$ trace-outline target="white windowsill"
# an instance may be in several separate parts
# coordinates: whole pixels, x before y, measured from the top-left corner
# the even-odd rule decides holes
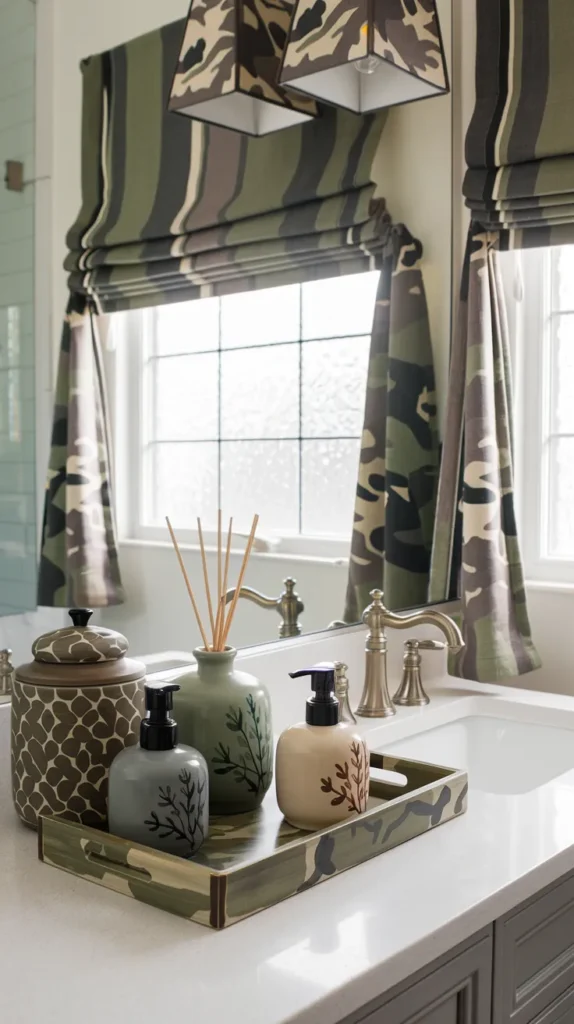
[[[574,596],[574,583],[568,583],[556,581],[544,581],[527,579],[525,582],[525,589],[532,591],[549,592],[566,594]]]
[[[328,565],[336,567],[346,567],[349,562],[348,558],[314,556],[284,552],[253,552],[250,559],[270,561],[295,563]],[[163,549],[173,552],[173,548],[171,542],[125,538],[119,541],[119,547],[133,547],[145,549]],[[179,543],[180,550],[200,553],[200,546],[193,544]],[[231,557],[243,558],[244,549],[232,549]],[[216,553],[217,549],[207,544],[205,548],[207,553]]]

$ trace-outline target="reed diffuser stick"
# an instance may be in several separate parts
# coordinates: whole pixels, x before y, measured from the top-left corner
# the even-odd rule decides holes
[[[226,595],[228,583],[228,577],[230,556],[232,543],[232,533],[233,519],[231,516],[229,523],[222,588],[220,592],[219,611],[219,627],[217,632],[216,643],[218,650],[223,650],[223,638],[225,622]]]
[[[205,649],[209,651],[209,646],[205,632],[186,569],[182,558],[178,543],[173,530],[169,517],[166,516],[166,522],[185,583],[199,628]]]
[[[209,580],[207,567],[207,563],[203,535],[201,520],[198,516],[197,522],[200,545],[202,561],[204,579],[208,608],[210,622],[213,639],[215,636],[215,625]]]
[[[213,646],[214,650],[218,650],[218,640],[220,631],[221,609],[222,577],[222,514],[221,509],[218,509],[217,549],[217,600],[215,622],[215,627],[213,639]]]
[[[224,649],[225,647],[240,593],[252,548],[259,519],[259,515],[255,515],[244,555],[242,564],[235,590],[234,597],[226,621],[222,641]]]
[[[219,612],[219,606],[221,601],[222,589],[222,513],[221,509],[218,509],[218,531],[217,554],[218,587],[218,614]]]

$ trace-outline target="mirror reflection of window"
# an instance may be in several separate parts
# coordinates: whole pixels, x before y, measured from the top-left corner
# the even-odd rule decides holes
[[[216,529],[216,508],[232,509],[237,530],[248,531],[255,506],[261,515],[260,534],[281,551],[348,556],[363,418],[372,321],[379,272],[373,272],[159,307],[141,312],[114,315],[115,321],[133,337],[129,349],[129,377],[139,385],[129,388],[133,493],[126,496],[136,514],[131,516],[135,537],[153,539],[163,530],[166,508],[175,526],[192,531],[198,514],[208,532]]]

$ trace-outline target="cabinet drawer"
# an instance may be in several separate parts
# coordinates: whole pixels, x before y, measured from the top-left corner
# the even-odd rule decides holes
[[[565,993],[555,1002],[545,1009],[541,1014],[536,1017],[532,1024],[571,1024],[574,1020],[574,988],[571,988]]]
[[[450,952],[397,987],[347,1020],[346,1024],[491,1024],[492,938],[490,928],[462,946]]]
[[[542,1011],[574,984],[574,874],[571,874],[495,923],[494,988],[494,1002],[493,1024],[532,1024],[539,1020],[546,1024]]]

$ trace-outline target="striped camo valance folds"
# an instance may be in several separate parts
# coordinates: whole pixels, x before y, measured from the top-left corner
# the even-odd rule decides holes
[[[477,43],[476,104],[466,140],[467,171],[463,191],[474,218],[484,229],[502,230],[501,248],[520,248],[574,243],[574,0],[477,0]]]
[[[83,207],[67,238],[70,292],[91,298],[99,312],[109,312],[361,271],[380,266],[389,226],[383,202],[375,202],[371,168],[386,116],[384,112],[362,116],[325,107],[314,121],[256,139],[166,112],[170,89],[185,24],[184,19],[83,62]]]

